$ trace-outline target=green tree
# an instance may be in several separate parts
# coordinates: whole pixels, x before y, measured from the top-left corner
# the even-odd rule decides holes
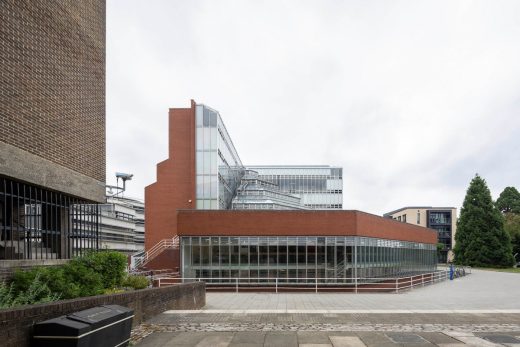
[[[510,267],[514,262],[511,243],[509,235],[504,229],[504,218],[492,200],[490,192],[485,181],[477,174],[472,180],[466,193],[457,226],[455,250],[455,263],[474,266],[493,266]]]
[[[517,255],[516,256],[517,261],[520,261],[520,214],[510,213],[505,213],[505,230],[509,235],[511,239],[512,247],[512,253]]]
[[[506,187],[500,195],[496,202],[496,205],[499,210],[504,213],[513,213],[520,214],[520,192],[514,187]]]

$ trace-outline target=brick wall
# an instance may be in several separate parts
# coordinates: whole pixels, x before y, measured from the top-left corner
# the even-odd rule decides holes
[[[0,140],[99,181],[105,182],[105,0],[1,0],[0,8]]]
[[[133,326],[167,310],[174,309],[181,309],[186,310],[202,308],[205,304],[205,283],[197,282],[198,283],[181,284],[167,287],[147,289],[111,295],[105,295],[61,301],[47,304],[36,305],[10,310],[0,310],[0,339],[2,346],[29,346],[32,333],[32,328],[35,323],[97,306],[108,304],[115,304],[132,308],[135,314]]]
[[[242,210],[178,210],[177,215],[177,232],[179,236],[345,236],[360,236],[435,244],[437,240],[437,234],[434,230],[385,218],[359,211],[352,211],[346,210],[338,211],[308,210],[304,211],[292,210],[264,210],[260,211]]]
[[[145,249],[149,249],[163,239],[170,238],[177,234],[176,210],[180,208],[185,209],[195,208],[195,103],[192,99],[190,108],[175,108],[169,110],[169,158],[157,165],[157,181],[145,188],[145,200],[146,204],[145,215]]]

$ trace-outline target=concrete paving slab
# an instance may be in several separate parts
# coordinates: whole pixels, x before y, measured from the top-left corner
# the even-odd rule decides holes
[[[413,344],[414,345],[431,345],[431,343],[424,339],[424,338],[417,334],[407,333],[394,332],[392,333],[386,333],[385,335],[393,342],[397,344],[409,345]]]
[[[395,344],[391,341],[384,335],[380,333],[374,332],[358,332],[357,334],[364,344],[368,347],[373,347],[377,346],[378,347],[395,346]]]
[[[200,342],[195,345],[195,347],[228,347],[230,343],[233,338],[233,334],[218,334],[220,335],[207,336],[203,338]]]
[[[299,342],[300,346],[303,344],[325,344],[330,346],[330,340],[327,332],[311,331],[298,331],[297,334],[298,344]]]
[[[366,345],[362,342],[360,338],[356,336],[329,336],[329,338],[333,346],[334,347],[366,347]]]
[[[503,345],[491,342],[480,337],[476,336],[472,333],[466,333],[454,332],[447,331],[445,334],[454,338],[465,344],[470,345],[473,347],[499,347],[503,346]]]
[[[299,344],[299,347],[332,347],[332,345],[330,344]]]
[[[520,279],[520,274],[478,270],[474,270],[473,274],[451,281],[447,281],[419,288],[415,290],[398,294],[382,293],[361,294],[347,293],[217,293],[208,292],[207,297],[207,305],[204,311],[213,310],[268,310],[295,311],[294,313],[313,310],[321,312],[332,313],[337,310],[348,310],[348,313],[353,313],[357,310],[379,312],[388,310],[392,311],[410,311],[415,312],[419,310],[436,311],[440,313],[481,311],[491,313],[502,313],[509,310],[520,311],[520,291],[509,290],[515,287]]]
[[[170,341],[179,333],[163,332],[159,332],[150,335],[144,338],[139,344],[140,347],[148,347],[165,346],[170,343]]]
[[[483,334],[479,335],[486,340],[499,344],[520,344],[520,340],[513,336],[505,334]]]
[[[418,335],[422,336],[424,339],[436,345],[448,345],[452,344],[463,345],[463,344],[453,338],[442,333],[436,332],[421,332],[423,333],[418,333]]]
[[[264,342],[264,347],[298,347],[297,337],[294,332],[270,332],[266,334]]]
[[[185,345],[194,346],[204,339],[204,338],[208,336],[208,333],[202,332],[180,332],[175,335],[170,341],[171,344],[176,345]],[[154,335],[158,333],[153,334]]]
[[[233,344],[248,343],[259,344],[263,345],[266,333],[267,332],[236,332],[231,342],[232,346]]]

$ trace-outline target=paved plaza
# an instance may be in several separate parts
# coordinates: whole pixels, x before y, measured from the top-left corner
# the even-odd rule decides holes
[[[507,346],[520,347],[520,275],[477,270],[467,277],[423,287],[399,294],[279,293],[207,293],[207,304],[203,310],[191,311],[168,311],[149,320],[133,331],[132,340],[139,346],[188,346],[257,347],[264,346],[329,347],[444,346]]]
[[[204,310],[341,310],[498,310],[520,310],[520,275],[516,273],[506,273],[478,270],[474,270],[471,275],[451,281],[446,281],[414,289],[401,294],[385,293],[344,294],[340,293],[251,293],[207,293],[207,304]]]

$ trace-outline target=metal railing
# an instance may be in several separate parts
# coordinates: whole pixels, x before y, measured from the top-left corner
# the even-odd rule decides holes
[[[229,291],[231,290],[238,293],[241,289],[244,291],[264,291],[269,290],[277,293],[281,291],[287,292],[292,291],[312,291],[316,292],[337,291],[358,293],[367,292],[380,292],[397,293],[432,284],[445,281],[450,279],[450,269],[408,276],[397,277],[347,278],[340,281],[336,278],[280,278],[276,277],[256,278],[225,277],[216,279],[212,278],[167,277],[156,278],[156,285],[157,287],[189,282],[205,282],[208,289]],[[464,276],[471,273],[471,267],[457,267],[454,271],[454,278]]]
[[[160,254],[166,249],[179,249],[180,242],[179,238],[176,234],[173,238],[169,239],[164,239],[159,242],[147,251],[142,254],[143,255],[138,255],[134,256],[134,262],[133,260],[134,268],[138,268],[143,266],[150,261]]]

